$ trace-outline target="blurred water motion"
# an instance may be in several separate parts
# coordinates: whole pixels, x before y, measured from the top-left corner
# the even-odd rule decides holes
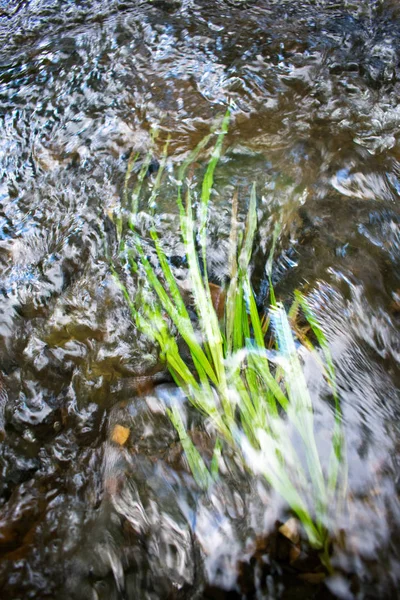
[[[169,1],[77,0],[0,1],[0,365],[8,395],[4,416],[6,436],[0,447],[0,594],[2,598],[146,599],[245,598],[396,598],[399,581],[399,360],[400,356],[399,203],[400,181],[399,110],[400,8],[394,0]],[[231,202],[235,188],[239,190],[240,219],[245,214],[249,188],[256,180],[260,226],[252,268],[260,306],[268,302],[265,268],[275,222],[282,224],[272,275],[278,297],[287,302],[296,286],[304,290],[329,340],[337,372],[348,451],[350,512],[341,525],[346,538],[332,558],[337,574],[323,583],[299,578],[296,570],[282,570],[281,555],[288,551],[275,526],[288,518],[282,501],[231,456],[221,468],[221,477],[209,495],[201,494],[193,481],[164,406],[177,401],[192,430],[196,445],[208,457],[215,442],[166,375],[152,344],[137,331],[109,269],[109,256],[117,252],[117,240],[109,215],[120,208],[129,156],[139,154],[129,182],[132,186],[158,130],[146,184],[151,189],[165,140],[170,136],[167,172],[156,208],[156,222],[176,274],[185,286],[184,252],[177,228],[175,197],[176,167],[209,131],[229,102],[234,110],[210,208],[209,243],[210,268],[215,286],[226,278]],[[306,372],[317,404],[316,431],[322,453],[331,416],[323,378],[310,367]],[[195,189],[204,171],[206,152],[192,175]],[[140,223],[146,223],[146,206],[141,206]],[[305,573],[313,566],[297,558]]]

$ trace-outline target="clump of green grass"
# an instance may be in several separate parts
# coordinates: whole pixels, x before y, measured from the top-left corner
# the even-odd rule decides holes
[[[330,510],[343,490],[343,460],[344,450],[340,409],[335,380],[335,373],[326,338],[302,294],[296,290],[295,300],[289,315],[276,299],[271,283],[270,290],[271,307],[267,318],[261,320],[249,275],[253,244],[257,226],[256,193],[255,185],[251,188],[247,218],[243,232],[237,228],[237,198],[233,199],[230,244],[230,271],[223,319],[219,320],[213,305],[207,272],[207,214],[214,178],[229,120],[229,110],[223,119],[213,152],[203,179],[197,221],[194,216],[190,186],[184,184],[187,170],[211,138],[206,138],[180,167],[177,186],[177,201],[180,217],[180,232],[185,248],[196,320],[196,327],[190,316],[155,227],[151,227],[149,232],[162,276],[158,276],[144,249],[141,239],[135,228],[136,214],[144,173],[142,168],[132,195],[132,211],[128,223],[133,235],[129,246],[120,246],[132,273],[143,273],[152,293],[140,288],[133,299],[114,269],[114,273],[128,304],[137,327],[156,343],[176,385],[182,388],[191,403],[215,429],[217,440],[212,461],[208,466],[191,440],[177,405],[168,409],[168,414],[178,434],[195,480],[202,488],[207,489],[217,476],[219,458],[226,445],[237,450],[251,471],[255,459],[264,461],[258,468],[269,483],[282,497],[301,522],[311,546],[320,551],[323,560],[329,568],[328,542],[334,526]],[[317,358],[331,388],[334,400],[335,420],[331,441],[331,458],[327,469],[323,470],[314,432],[313,406],[289,320],[301,308],[320,347],[319,353],[308,339],[302,342]],[[182,355],[167,317],[186,344],[190,354],[190,361]],[[151,212],[161,185],[164,160],[161,165],[149,202]],[[300,442],[305,465],[300,461],[289,430],[294,429]],[[276,344],[273,350],[268,349],[265,340],[269,329]],[[118,234],[123,241],[122,220],[116,219]]]

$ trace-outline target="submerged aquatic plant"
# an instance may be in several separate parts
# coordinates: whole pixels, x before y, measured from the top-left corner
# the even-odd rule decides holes
[[[187,431],[178,406],[166,409],[179,436],[194,478],[203,489],[210,486],[218,471],[218,461],[225,444],[239,451],[249,469],[260,471],[268,482],[284,499],[301,522],[311,545],[321,551],[324,564],[329,565],[328,545],[333,526],[329,513],[343,488],[342,466],[344,449],[340,409],[335,380],[335,372],[326,339],[303,295],[296,290],[295,300],[289,315],[276,299],[271,283],[270,288],[271,307],[267,318],[261,320],[250,280],[249,270],[254,238],[257,229],[256,188],[252,186],[244,232],[239,232],[237,225],[237,195],[233,199],[230,241],[230,270],[223,319],[219,319],[213,304],[207,269],[207,216],[215,169],[219,160],[224,136],[228,128],[229,110],[223,119],[217,141],[202,182],[198,223],[194,217],[190,186],[184,187],[186,171],[209,140],[210,135],[194,150],[180,168],[177,186],[177,203],[180,215],[180,230],[186,253],[191,289],[200,337],[190,316],[178,284],[154,226],[149,230],[163,277],[158,276],[144,249],[141,239],[135,228],[136,211],[144,174],[143,168],[132,196],[133,212],[128,222],[133,235],[133,242],[122,249],[131,270],[145,275],[153,294],[140,288],[133,299],[113,267],[114,273],[130,308],[137,327],[159,345],[161,354],[176,384],[183,389],[190,402],[214,427],[217,437],[213,458],[209,467],[194,445]],[[335,424],[332,434],[330,463],[324,473],[314,434],[313,406],[289,318],[300,308],[303,312],[322,352],[323,359],[306,337],[300,340],[318,359],[330,386],[334,400]],[[183,355],[166,315],[189,349],[190,361]],[[160,189],[163,161],[149,202],[150,210]],[[303,466],[292,439],[291,428],[301,441],[301,452],[305,458]],[[276,348],[268,349],[265,339],[270,329]],[[117,219],[118,235],[122,235],[122,221]]]

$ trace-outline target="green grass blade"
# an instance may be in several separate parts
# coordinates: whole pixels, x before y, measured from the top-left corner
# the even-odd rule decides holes
[[[247,439],[242,438],[243,448],[243,452],[247,462],[250,466],[253,462],[264,465],[260,469],[266,479],[272,487],[287,503],[300,520],[313,547],[320,548],[323,546],[323,539],[319,530],[315,524],[305,502],[282,463],[280,459],[280,448],[282,441],[279,435],[275,438],[265,432],[259,431],[259,439],[261,450],[261,458],[257,451],[251,448]]]
[[[113,219],[116,227],[117,235],[117,239],[120,243],[122,241],[123,227],[123,221],[122,212],[127,208],[128,204],[128,198],[129,180],[133,170],[135,164],[139,156],[139,152],[132,151],[129,156],[128,163],[125,175],[123,193],[123,204],[120,208],[117,215],[115,215]]]
[[[199,233],[200,243],[204,255],[206,251],[206,244],[207,238],[206,231],[208,208],[209,201],[214,181],[214,173],[221,155],[223,141],[228,129],[231,111],[228,108],[222,121],[221,128],[212,156],[209,162],[203,179],[200,204],[200,212]]]
[[[275,225],[274,229],[272,242],[269,257],[267,261],[266,268],[266,272],[269,280],[270,296],[270,302],[271,306],[276,307],[277,305],[274,288],[272,281],[272,269],[273,259],[275,251],[276,245],[281,229],[281,225],[277,222]]]
[[[254,240],[255,233],[257,228],[257,219],[256,196],[256,188],[255,183],[253,183],[250,196],[249,207],[246,222],[245,232],[239,259],[239,266],[243,275],[247,274],[250,262]]]
[[[209,286],[205,284],[202,278],[195,246],[194,237],[194,226],[190,192],[188,189],[187,197],[185,218],[181,217],[181,226],[185,245],[189,268],[189,274],[192,286],[192,292],[200,324],[213,361],[213,366],[217,379],[217,386],[221,395],[221,399],[226,417],[229,421],[233,420],[233,413],[229,402],[224,364],[223,345],[223,341],[217,315],[214,309],[210,293]]]
[[[336,488],[340,471],[343,476],[343,480],[341,494],[345,496],[347,485],[347,462],[344,442],[344,438],[342,420],[342,413],[337,389],[335,368],[327,339],[324,333],[310,307],[306,299],[301,292],[295,291],[295,297],[301,307],[310,326],[322,350],[325,360],[325,371],[329,384],[331,387],[335,404],[335,421],[332,436],[332,451],[329,464],[328,475],[328,488],[332,495]]]
[[[218,318],[213,308],[210,288],[208,284],[207,263],[206,251],[207,245],[207,222],[209,202],[214,181],[214,173],[221,155],[223,141],[228,129],[230,117],[230,109],[228,108],[222,121],[220,133],[218,135],[216,144],[203,179],[200,203],[200,213],[198,233],[203,265],[203,276],[205,296],[204,303],[201,299],[202,304],[209,307],[207,320],[204,324],[207,334],[207,339],[208,345],[220,383],[220,390],[223,397],[224,406],[228,419],[232,419],[232,412],[226,399],[227,394],[226,387],[226,380],[223,365],[223,342],[219,325]],[[189,206],[186,215],[189,219]],[[197,293],[194,289],[194,297]],[[195,276],[197,277],[197,268]],[[188,197],[190,201],[190,193]]]
[[[238,289],[238,266],[237,262],[238,242],[238,225],[237,221],[238,205],[238,191],[235,190],[232,201],[231,225],[229,243],[229,275],[230,281],[227,292],[225,306],[225,313],[224,317],[225,321],[225,339],[226,341],[225,348],[227,355],[231,354],[234,348],[234,341],[235,319],[237,304],[237,297],[240,293]]]
[[[287,315],[282,306],[278,305],[270,310],[278,343],[279,351],[283,358],[283,366],[285,377],[285,384],[289,397],[289,401],[287,412],[289,417],[296,427],[303,441],[309,471],[314,487],[318,504],[317,513],[319,520],[325,519],[326,509],[326,494],[325,483],[319,456],[315,440],[313,425],[313,412],[311,400],[308,389],[296,350]]]
[[[213,383],[217,386],[218,382],[217,377],[205,354],[197,340],[192,324],[189,317],[179,313],[175,306],[164,289],[153,270],[149,262],[139,248],[139,254],[141,257],[141,263],[154,290],[158,296],[163,307],[174,323],[180,334],[187,344],[191,352]]]
[[[138,179],[136,185],[133,190],[131,197],[131,213],[129,223],[130,227],[133,228],[135,227],[139,206],[139,201],[140,195],[144,180],[146,176],[152,159],[153,153],[152,148],[147,154],[144,159],[143,163],[138,175]]]
[[[139,157],[140,153],[133,150],[131,151],[128,161],[127,169],[125,175],[123,193],[123,198],[126,207],[128,203],[129,180],[136,162]]]
[[[178,434],[191,471],[198,486],[203,490],[207,490],[212,483],[212,477],[209,472],[202,457],[194,445],[187,432],[178,409],[174,406],[172,409],[168,409],[168,415]]]

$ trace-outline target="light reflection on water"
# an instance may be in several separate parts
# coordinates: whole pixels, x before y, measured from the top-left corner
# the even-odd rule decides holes
[[[271,2],[139,2],[134,5],[117,0],[91,2],[0,2],[0,173],[0,362],[8,393],[7,405],[0,404],[0,427],[5,422],[7,435],[0,452],[0,585],[4,597],[39,598],[327,598],[395,598],[399,575],[398,431],[399,348],[399,219],[398,72],[400,11],[396,2],[303,1]],[[166,138],[171,135],[167,172],[156,210],[156,223],[174,268],[185,288],[185,261],[177,230],[176,166],[205,135],[230,101],[233,117],[210,208],[210,272],[216,285],[226,278],[231,205],[234,189],[239,188],[240,219],[244,217],[251,183],[257,181],[259,230],[254,259],[254,279],[260,304],[268,302],[265,269],[275,222],[283,224],[272,273],[278,296],[288,302],[296,286],[304,289],[328,337],[337,371],[348,450],[350,509],[343,521],[346,544],[337,544],[333,560],[339,574],[317,589],[282,567],[274,524],[287,518],[283,502],[258,479],[252,479],[234,455],[223,465],[221,478],[210,496],[200,494],[189,473],[162,403],[177,396],[149,340],[137,332],[110,273],[108,256],[116,252],[115,232],[108,216],[120,206],[130,151],[140,152],[131,185],[151,144],[151,131],[158,128],[153,162],[155,170]],[[323,455],[331,415],[322,378],[310,367],[308,373],[316,404],[316,432]],[[182,399],[178,398],[206,457],[213,439]],[[123,447],[112,441],[115,424],[129,429],[129,439]],[[193,178],[194,197],[203,173],[207,155],[201,156]],[[143,235],[149,218],[143,203],[140,223]],[[153,186],[155,173],[148,175],[145,186]]]

